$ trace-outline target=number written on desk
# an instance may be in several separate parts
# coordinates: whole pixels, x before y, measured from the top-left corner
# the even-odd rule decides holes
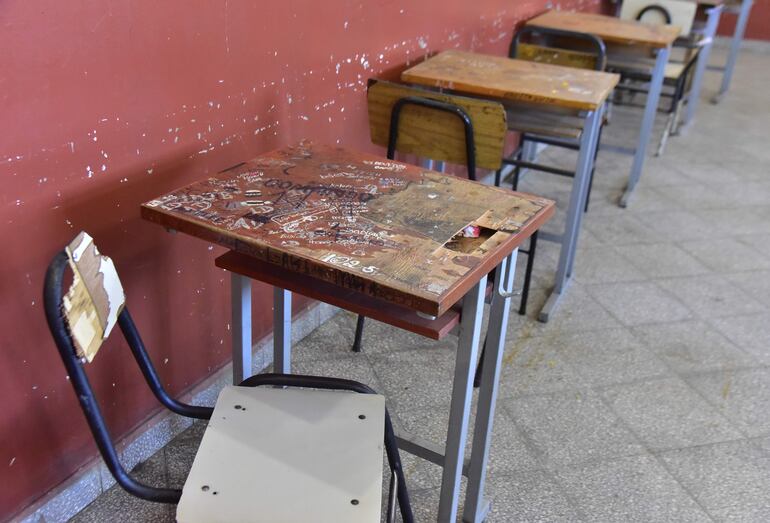
[[[351,257],[338,255],[334,253],[329,253],[321,257],[321,261],[354,269],[358,269],[367,274],[372,274],[377,272],[377,267],[372,265],[366,266],[361,266],[360,261],[356,260]]]

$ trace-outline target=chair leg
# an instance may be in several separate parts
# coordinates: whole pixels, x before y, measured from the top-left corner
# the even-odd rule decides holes
[[[673,121],[671,131],[671,136],[677,136],[679,133],[679,127],[681,111],[684,104],[684,98],[681,98],[676,104],[673,115]]]
[[[474,377],[473,386],[475,388],[479,388],[483,371],[483,367],[486,349],[487,336],[485,336],[484,341],[477,365]]]
[[[361,352],[361,347],[365,316],[359,314],[357,321],[355,334],[354,341],[353,345],[351,349],[354,352]]]
[[[530,238],[527,263],[525,270],[525,274],[519,310],[520,315],[526,315],[527,304],[530,287],[531,279],[537,244],[538,231],[535,231]]]
[[[585,205],[584,212],[588,212],[589,205],[593,182],[596,169],[596,162],[598,157],[603,129],[605,125],[601,125],[600,127],[595,150],[592,168],[589,179]]]
[[[518,189],[519,178],[521,168],[517,165],[515,165],[514,168],[512,182],[512,190],[515,191]],[[516,160],[521,160],[523,153],[523,144],[520,144],[519,149],[515,156]]]
[[[498,169],[495,173],[494,184],[497,187],[499,187],[501,183],[502,171],[502,169]]]
[[[670,113],[669,113],[667,121],[657,149],[655,155],[657,158],[663,155],[669,137],[672,133],[677,112],[676,110]]]

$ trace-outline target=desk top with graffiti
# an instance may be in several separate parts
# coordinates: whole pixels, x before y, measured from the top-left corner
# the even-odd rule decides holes
[[[375,156],[339,148],[305,142],[274,151],[142,204],[142,216],[147,220],[215,243],[292,271],[304,274],[436,317],[444,313],[487,273],[553,215],[554,202],[538,197],[496,188]]]

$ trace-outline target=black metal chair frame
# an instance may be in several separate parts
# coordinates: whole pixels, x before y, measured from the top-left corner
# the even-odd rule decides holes
[[[507,164],[514,166],[512,185],[513,189],[517,190],[522,168],[568,177],[575,177],[574,171],[523,160],[524,145],[528,142],[539,143],[577,151],[580,147],[579,141],[568,139],[553,138],[524,132],[520,136],[520,144],[513,154],[503,160]],[[606,46],[600,38],[592,34],[554,29],[527,25],[522,28],[514,35],[509,50],[509,58],[516,58],[519,45],[523,37],[538,35],[552,39],[562,38],[585,43],[587,47],[596,57],[595,71],[605,71],[607,59]],[[604,124],[602,124],[598,136],[596,149],[594,153],[594,162],[589,179],[589,184],[584,211],[587,212],[589,204],[601,136]],[[497,171],[495,180],[495,184],[499,186],[501,182],[501,172]]]
[[[151,487],[138,481],[126,471],[122,465],[81,360],[77,355],[62,312],[62,289],[68,258],[66,251],[61,251],[54,257],[47,270],[44,288],[44,307],[49,328],[100,453],[112,475],[120,486],[130,494],[147,501],[174,504],[178,503],[182,494],[181,489]],[[170,396],[164,388],[126,306],[118,316],[118,324],[141,371],[151,391],[162,405],[178,415],[194,419],[209,420],[214,408],[184,404]],[[239,385],[245,387],[268,386],[294,387],[335,390],[345,390],[366,394],[376,394],[374,390],[364,384],[349,380],[334,378],[284,374],[259,374],[246,379]],[[389,497],[389,514],[395,510],[395,489],[403,521],[410,523],[414,520],[394,431],[389,414],[386,408],[384,444],[392,476]]]

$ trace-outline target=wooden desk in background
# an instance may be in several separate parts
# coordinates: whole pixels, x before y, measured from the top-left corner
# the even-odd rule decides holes
[[[443,466],[439,521],[456,521],[462,473],[469,477],[465,505],[467,521],[481,522],[490,508],[484,501],[483,489],[518,246],[553,214],[554,202],[529,195],[519,194],[370,155],[306,142],[264,155],[143,204],[142,217],[153,222],[229,248],[231,252],[217,259],[217,264],[232,271],[234,372],[236,383],[251,373],[251,276],[274,286],[274,365],[276,372],[291,372],[291,292],[285,287],[304,288],[308,295],[362,313],[362,308],[401,311],[398,321],[407,322],[409,315],[423,323],[437,322],[462,298],[463,303],[446,445],[436,445],[399,433],[399,445],[405,450]],[[487,274],[496,268],[482,381],[479,393],[471,458],[464,472],[464,454],[471,409],[473,381],[484,308]],[[480,228],[478,238],[457,236],[470,223]]]
[[[540,239],[560,242],[561,247],[554,288],[539,315],[540,321],[548,321],[566,290],[571,279],[579,232],[598,135],[606,101],[619,79],[618,75],[589,70],[572,68],[453,50],[441,53],[403,72],[401,79],[406,82],[500,100],[509,107],[509,126],[516,130],[527,130],[517,126],[517,119],[523,114],[536,114],[520,125],[529,125],[533,119],[560,125],[566,120],[579,127],[580,150],[568,206],[565,230],[560,234],[540,233]]]
[[[593,34],[601,38],[607,47],[609,61],[637,60],[651,53],[655,58],[651,73],[652,78],[643,116],[636,148],[630,151],[634,157],[626,189],[620,201],[621,207],[626,207],[641,176],[652,131],[665,75],[665,69],[670,54],[670,50],[680,31],[678,27],[642,24],[638,22],[622,20],[611,16],[557,11],[549,11],[528,21],[527,25]]]

